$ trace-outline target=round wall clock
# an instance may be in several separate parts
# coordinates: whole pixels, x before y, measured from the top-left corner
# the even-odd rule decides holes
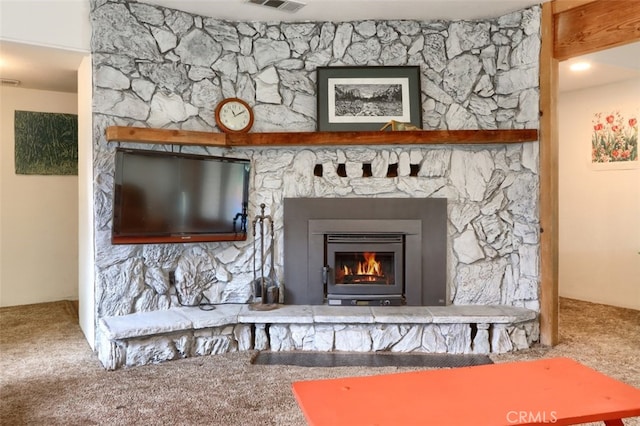
[[[254,120],[254,115],[252,109],[247,102],[238,98],[226,98],[219,103],[215,111],[215,119],[217,124],[222,131],[235,133],[242,132],[247,132],[252,127]]]

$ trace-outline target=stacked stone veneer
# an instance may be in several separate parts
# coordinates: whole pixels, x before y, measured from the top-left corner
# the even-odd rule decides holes
[[[248,305],[218,305],[214,311],[205,311],[195,307],[181,307],[100,319],[99,357],[106,369],[115,369],[184,358],[247,350],[298,351],[335,351],[358,352],[385,351],[403,353],[423,353],[482,354],[499,353],[528,348],[538,337],[537,314],[529,309],[503,306],[391,307],[352,307],[285,305],[274,311],[259,311],[250,309]]]
[[[314,131],[316,115],[315,69],[319,66],[360,65],[420,65],[424,129],[459,129],[538,128],[538,70],[540,38],[540,8],[535,7],[482,22],[410,21],[317,22],[307,23],[228,22],[134,2],[91,0],[93,71],[95,277],[97,318],[168,309],[197,301],[204,295],[212,302],[247,302],[251,295],[253,241],[199,244],[117,245],[110,244],[115,143],[106,142],[105,129],[112,125],[216,131],[213,110],[222,97],[239,96],[254,105],[256,120],[252,131]],[[232,149],[125,144],[143,149],[178,150],[252,159],[249,216],[257,214],[263,202],[275,221],[275,275],[282,279],[283,197],[447,197],[449,207],[448,280],[452,304],[499,304],[539,309],[538,143],[519,144],[471,146],[418,146],[303,148],[249,148]],[[362,163],[371,164],[373,177],[362,177]],[[397,177],[386,177],[390,164],[397,168]],[[322,176],[313,175],[318,164],[323,166]],[[343,164],[347,176],[339,176],[336,170]]]

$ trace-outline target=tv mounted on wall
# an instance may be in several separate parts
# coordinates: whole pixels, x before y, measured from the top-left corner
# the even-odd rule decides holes
[[[198,155],[181,153],[117,148],[115,156],[115,179],[112,243],[117,244],[203,242],[247,240],[247,215],[250,160],[244,159]]]

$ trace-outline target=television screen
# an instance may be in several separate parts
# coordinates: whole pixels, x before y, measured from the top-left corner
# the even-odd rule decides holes
[[[222,241],[245,240],[247,229],[248,186],[250,167],[250,160],[243,159],[117,148],[115,162],[115,180],[112,243],[157,243]]]

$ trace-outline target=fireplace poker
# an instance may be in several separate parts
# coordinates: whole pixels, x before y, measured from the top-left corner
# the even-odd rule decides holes
[[[256,216],[252,222],[253,234],[253,249],[254,253],[253,262],[253,278],[252,290],[254,303],[252,306],[257,309],[273,309],[277,307],[279,296],[279,289],[276,281],[274,277],[274,252],[273,248],[274,242],[274,226],[272,217],[265,214],[265,205],[263,202],[260,206],[261,210],[260,214]],[[268,250],[270,258],[270,267],[269,278],[265,277],[264,269],[265,267],[265,245],[264,241],[266,236],[265,227],[265,221],[270,226],[269,235],[271,243]],[[260,229],[260,278],[257,277],[256,257],[257,259],[256,243],[257,229],[259,225]],[[256,302],[257,298],[256,285],[260,284],[260,302]]]

